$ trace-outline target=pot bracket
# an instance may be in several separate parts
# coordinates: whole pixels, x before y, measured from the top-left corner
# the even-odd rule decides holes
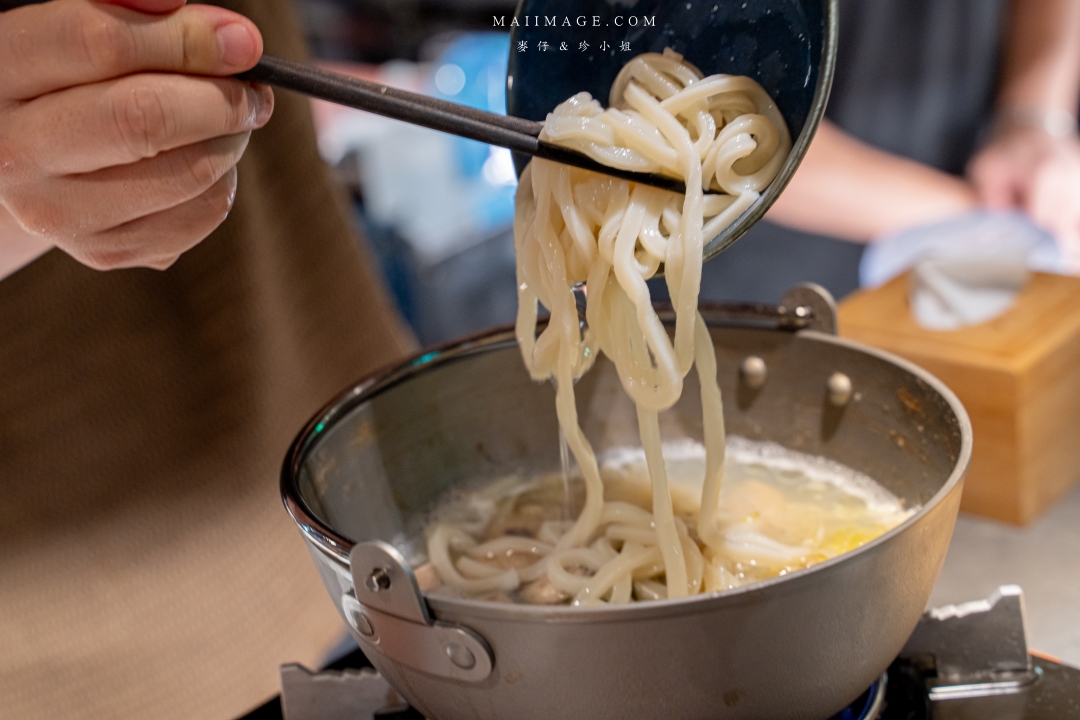
[[[804,328],[833,335],[837,334],[837,307],[834,299],[829,291],[817,284],[808,282],[795,285],[784,294],[779,310],[782,314],[787,313],[798,319],[805,319],[807,323]]]
[[[1039,679],[1027,647],[1023,593],[1019,585],[1000,586],[988,599],[933,609],[924,614],[900,656],[928,670],[927,693],[932,702],[961,700],[1021,693]]]
[[[341,599],[346,619],[362,648],[427,674],[469,683],[481,682],[491,674],[494,660],[490,647],[481,636],[466,627],[433,619],[429,611],[412,570],[394,547],[381,541],[367,541],[355,545],[349,556],[355,595],[346,592]]]
[[[373,720],[391,713],[404,712],[409,706],[376,671],[367,668],[356,670],[350,669],[339,671],[326,670],[315,673],[298,664],[288,664],[281,667],[281,705],[282,717],[286,720]]]

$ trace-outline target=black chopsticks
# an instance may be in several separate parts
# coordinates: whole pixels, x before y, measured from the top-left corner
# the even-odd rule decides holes
[[[252,70],[239,74],[239,78],[290,90],[337,104],[367,111],[384,116],[569,165],[678,193],[685,193],[685,184],[680,180],[656,174],[631,172],[605,166],[581,153],[542,141],[538,138],[542,123],[511,116],[501,115],[347,76],[300,63],[264,56]]]

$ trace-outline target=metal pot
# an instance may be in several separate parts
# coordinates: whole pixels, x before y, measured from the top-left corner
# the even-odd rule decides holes
[[[787,576],[717,595],[595,609],[509,605],[422,595],[408,565],[413,553],[404,532],[442,492],[463,482],[560,467],[553,388],[529,380],[510,329],[501,329],[434,350],[348,389],[311,420],[292,445],[283,467],[282,490],[287,508],[301,530],[327,589],[370,661],[415,708],[432,719],[674,718],[826,719],[862,693],[895,658],[920,618],[949,546],[971,448],[971,427],[962,405],[942,383],[907,361],[835,336],[831,303],[808,288],[791,291],[780,307],[720,305],[702,307],[715,343],[728,432],[829,458],[868,474],[919,511],[905,523],[855,551]],[[602,358],[576,387],[581,422],[597,450],[639,444],[633,406],[621,390],[612,365]],[[701,436],[701,412],[693,372],[678,404],[664,415],[666,435]]]

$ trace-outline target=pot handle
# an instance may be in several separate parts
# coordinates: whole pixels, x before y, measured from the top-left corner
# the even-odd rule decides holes
[[[837,334],[837,310],[835,301],[827,289],[814,283],[802,283],[793,287],[785,293],[779,305],[745,302],[727,302],[719,303],[706,301],[699,303],[699,310],[708,325],[713,326],[759,327],[769,329],[792,331],[810,330],[833,335]],[[668,320],[674,317],[669,303],[658,302],[653,304],[662,318]]]
[[[837,308],[835,300],[829,291],[822,286],[814,283],[807,282],[796,285],[787,291],[781,300],[780,311],[786,310],[798,317],[807,317],[808,322],[804,329],[835,335],[838,333]]]

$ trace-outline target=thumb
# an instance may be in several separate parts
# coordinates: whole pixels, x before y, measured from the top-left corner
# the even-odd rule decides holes
[[[140,12],[150,14],[160,14],[169,13],[177,10],[185,5],[186,0],[94,0],[102,4],[113,5]]]
[[[106,4],[120,6],[131,10],[149,14],[160,14],[174,11],[185,5],[186,0],[94,0],[102,4]],[[48,0],[0,0],[0,11],[5,11],[29,5],[42,4]]]

